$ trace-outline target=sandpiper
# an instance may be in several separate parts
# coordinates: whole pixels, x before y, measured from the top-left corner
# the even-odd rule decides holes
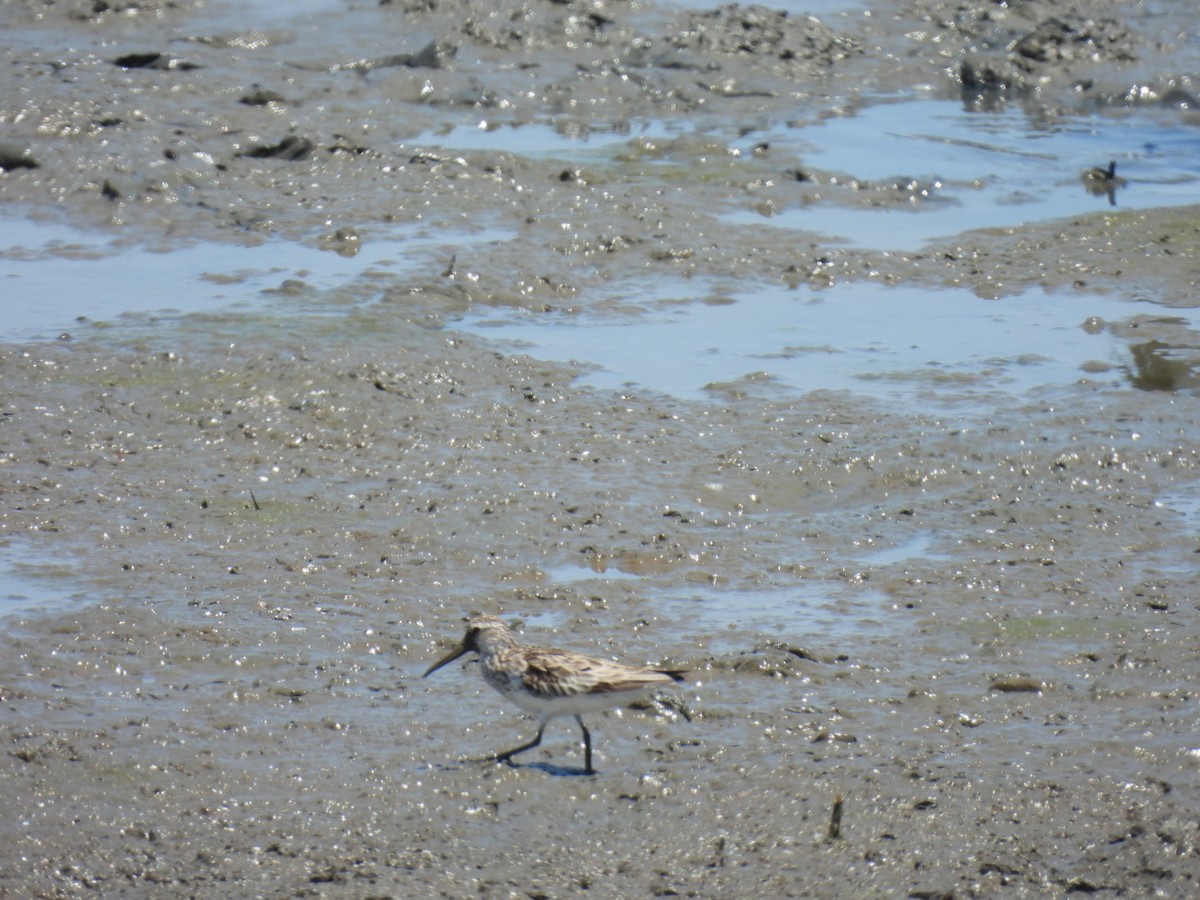
[[[539,746],[548,720],[559,716],[572,715],[581,728],[585,750],[585,774],[594,774],[590,735],[581,714],[626,705],[655,689],[683,680],[684,671],[628,666],[559,649],[519,646],[505,622],[489,614],[469,617],[462,645],[427,669],[424,678],[470,651],[478,652],[484,681],[539,720],[538,732],[532,741],[496,755],[493,760],[511,763],[512,756]]]
[[[1116,206],[1115,192],[1126,185],[1126,180],[1116,175],[1116,160],[1110,160],[1107,168],[1094,167],[1086,170],[1081,175],[1087,191],[1095,195],[1106,195],[1111,205]]]

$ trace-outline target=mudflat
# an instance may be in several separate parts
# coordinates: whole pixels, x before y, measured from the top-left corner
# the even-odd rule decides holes
[[[823,172],[790,173],[767,149],[734,157],[702,133],[649,143],[617,173],[531,154],[398,152],[458,108],[519,120],[691,116],[712,124],[843,113],[870,92],[912,87],[1051,117],[1090,109],[1189,108],[1195,61],[1185,4],[910,2],[807,16],[762,6],[425,2],[326,3],[278,20],[191,2],[7,4],[0,201],[12,216],[59,217],[168,251],[195,241],[298,241],[351,255],[381,227],[416,222],[429,230],[502,228],[514,238],[436,254],[416,274],[359,283],[375,300],[335,315],[289,317],[256,309],[78,324],[59,340],[0,345],[0,552],[27,558],[74,599],[9,615],[0,642],[0,894],[11,896],[510,897],[895,897],[1194,896],[1200,876],[1200,750],[1196,694],[1200,465],[1194,367],[1167,349],[1200,345],[1166,308],[1195,306],[1200,208],[1116,209],[1018,228],[967,232],[908,254],[791,239],[780,230],[722,227],[713,208],[733,197],[794,204],[799,189],[848,206],[908,203],[921,185],[846,183]],[[668,273],[681,279],[715,277],[815,286],[860,281],[968,289],[998,299],[1027,287],[1155,299],[1119,321],[1080,323],[1129,338],[1130,364],[1022,395],[971,391],[972,404],[899,406],[864,392],[793,391],[750,377],[689,400],[638,387],[609,392],[579,383],[583,367],[510,352],[452,326],[457,312],[486,304],[567,313],[607,282]],[[476,610],[524,619],[520,640],[691,673],[659,702],[590,719],[598,775],[586,776],[575,723],[552,722],[540,747],[504,766],[486,757],[528,739],[533,727],[464,664],[419,677],[462,636],[463,615]],[[291,281],[279,289],[302,306],[312,291]]]

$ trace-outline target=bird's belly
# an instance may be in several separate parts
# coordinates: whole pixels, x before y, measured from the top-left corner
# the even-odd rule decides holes
[[[499,691],[527,712],[544,719],[568,715],[576,715],[605,710],[630,704],[650,693],[651,689],[558,695],[537,693],[523,686],[517,687],[498,687]]]

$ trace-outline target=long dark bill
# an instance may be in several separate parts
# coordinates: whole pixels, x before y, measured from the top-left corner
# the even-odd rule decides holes
[[[465,646],[460,646],[448,655],[435,663],[426,671],[422,677],[427,677],[439,669],[459,658],[468,652],[468,648]]]

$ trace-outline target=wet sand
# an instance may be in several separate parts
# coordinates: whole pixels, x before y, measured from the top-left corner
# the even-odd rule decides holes
[[[783,195],[783,171],[769,154],[729,160],[701,138],[681,137],[614,173],[507,154],[394,153],[455,104],[517,119],[546,113],[731,118],[822,115],[882,86],[924,85],[967,102],[1024,104],[1046,116],[1088,107],[1181,104],[1193,59],[1172,15],[1130,4],[914,4],[817,22],[760,8],[673,11],[629,4],[314,4],[322,30],[232,21],[194,4],[10,5],[3,203],[33,217],[60,215],[150,244],[288,239],[344,250],[395,223],[512,229],[516,235],[379,288],[380,301],[333,319],[244,312],[81,325],[62,341],[1,346],[0,541],[56,562],[77,603],[9,618],[0,654],[1,895],[262,897],[1039,896],[1070,894],[1192,896],[1200,873],[1196,668],[1199,453],[1194,370],[1160,348],[1190,340],[1162,307],[1194,305],[1200,209],[1112,211],[1010,231],[973,232],[908,255],[809,243],[753,229],[719,229],[712,209],[734,197]],[[690,402],[642,389],[603,392],[578,385],[579,368],[506,353],[446,325],[470,304],[565,306],[610,280],[666,272],[678,277],[960,285],[996,298],[1029,286],[1160,299],[1105,327],[1138,336],[1132,366],[1015,398],[1000,390],[948,412],[911,412],[861,394],[786,391],[750,378]],[[687,685],[659,706],[590,718],[599,775],[585,778],[574,723],[553,722],[540,748],[508,768],[481,759],[530,738],[533,726],[486,687],[471,664],[419,678],[476,609],[523,617],[526,640],[692,670]],[[893,202],[894,186],[862,185],[836,193],[844,204]],[[802,190],[835,190],[819,171]],[[828,833],[840,797],[840,836]]]

